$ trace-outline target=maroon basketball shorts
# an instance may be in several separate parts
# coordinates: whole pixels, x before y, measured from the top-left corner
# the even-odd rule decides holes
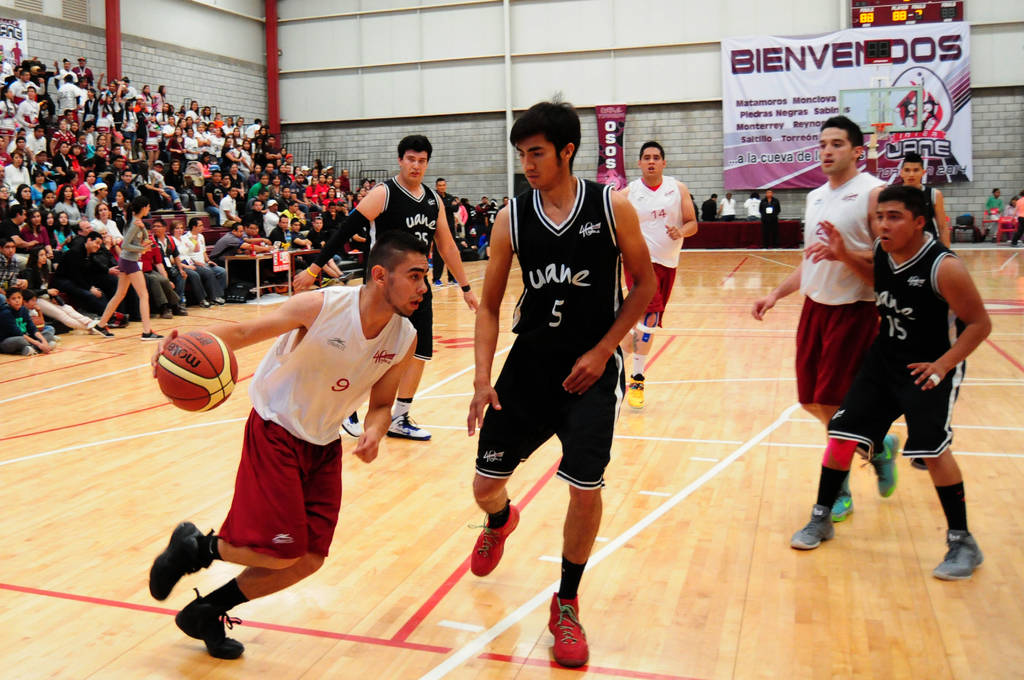
[[[312,444],[296,437],[276,423],[264,420],[253,408],[246,424],[241,458],[237,474],[232,505],[218,535],[233,546],[251,548],[257,552],[284,559],[298,558],[309,552],[327,557],[337,522],[342,492],[340,439],[323,446]]]
[[[843,305],[824,305],[805,297],[797,332],[796,368],[799,403],[806,404],[840,405],[853,382],[864,356],[877,334],[880,319],[874,302],[860,301]]]
[[[669,300],[676,276],[676,269],[664,266],[657,263],[652,263],[657,282],[656,290],[654,295],[647,307],[645,314],[656,313],[663,313]],[[628,272],[623,272],[627,288],[631,290],[633,286],[632,278]],[[662,326],[661,316],[659,317],[658,326]]]

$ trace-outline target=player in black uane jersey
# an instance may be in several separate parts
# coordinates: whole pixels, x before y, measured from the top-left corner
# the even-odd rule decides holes
[[[817,498],[810,522],[792,537],[791,546],[806,551],[835,536],[830,510],[858,447],[869,456],[898,417],[904,414],[909,434],[902,455],[925,459],[948,523],[947,554],[932,573],[942,580],[968,579],[984,558],[973,536],[968,532],[963,477],[952,453],[952,411],[964,374],[966,357],[988,336],[992,326],[978,291],[962,262],[933,236],[923,231],[926,211],[920,189],[899,186],[886,188],[878,197],[877,216],[879,238],[875,241],[873,263],[848,252],[839,231],[828,229],[829,248],[833,257],[850,265],[864,280],[872,281],[882,326],[841,406],[830,421]]]
[[[429,140],[423,135],[408,135],[398,145],[399,174],[374,188],[369,192],[324,245],[315,263],[296,276],[292,286],[299,291],[311,288],[323,266],[336,254],[340,254],[353,235],[365,232],[369,234],[371,248],[379,235],[390,230],[403,230],[411,233],[428,246],[433,242],[460,284],[467,305],[475,312],[478,302],[471,288],[438,195],[434,190],[422,185],[432,150]],[[429,290],[415,312],[409,317],[417,331],[416,359],[403,376],[387,436],[423,441],[430,440],[431,434],[411,421],[409,410],[423,373],[425,362],[432,358],[433,343],[432,324],[432,294]],[[356,417],[353,413],[342,426],[351,435],[357,437],[362,433]]]
[[[481,426],[473,487],[476,502],[489,516],[471,555],[471,570],[480,577],[491,572],[500,561],[505,540],[519,522],[519,510],[511,505],[505,486],[517,465],[555,434],[564,448],[557,475],[569,484],[569,503],[564,529],[561,584],[552,599],[548,626],[555,638],[555,661],[570,668],[585,664],[589,654],[585,634],[579,621],[578,586],[601,522],[603,473],[609,461],[614,425],[626,387],[620,340],[637,324],[654,292],[655,276],[634,208],[611,187],[580,179],[572,174],[572,162],[580,142],[580,121],[571,105],[544,102],[534,105],[516,121],[509,135],[531,188],[499,212],[492,230],[491,249],[475,331],[476,372],[468,422],[470,436]],[[491,372],[499,328],[499,313],[514,255],[518,258],[524,286],[513,316],[513,331],[518,335],[495,384],[491,385]],[[623,301],[620,279],[623,264],[634,280],[633,287]]]
[[[951,242],[951,234],[949,221],[944,208],[944,197],[941,191],[925,184],[926,174],[923,157],[916,152],[908,152],[903,157],[900,168],[900,178],[903,186],[912,187],[922,192],[925,212],[924,216],[925,220],[924,231],[938,238],[943,245],[950,248]]]

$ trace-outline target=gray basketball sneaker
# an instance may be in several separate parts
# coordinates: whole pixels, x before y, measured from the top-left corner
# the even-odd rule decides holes
[[[947,541],[948,550],[942,562],[933,571],[933,575],[940,580],[961,580],[970,578],[974,571],[983,561],[983,555],[973,536],[968,531],[951,530],[947,531]]]
[[[808,550],[816,548],[824,541],[832,539],[834,535],[834,528],[830,508],[826,506],[817,504],[813,507],[811,519],[805,527],[794,534],[791,540],[791,547],[801,550]]]

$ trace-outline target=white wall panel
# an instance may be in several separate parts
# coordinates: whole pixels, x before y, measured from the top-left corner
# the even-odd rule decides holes
[[[504,110],[503,65],[501,61],[490,60],[446,64],[425,65],[421,71],[423,84],[423,102],[426,110],[444,112],[492,110]]]
[[[148,0],[121,3],[121,23],[123,33],[153,40],[177,44],[183,47],[258,63],[264,63],[265,38],[264,27],[262,23],[222,12],[194,3],[171,0]]]
[[[367,64],[378,64],[392,62],[414,61],[422,58],[422,46],[419,15],[413,13],[373,15],[358,18],[362,42],[362,61]],[[342,21],[353,21],[349,19]]]
[[[612,46],[614,38],[614,23],[611,19],[613,0],[527,0],[512,3],[510,21],[513,53],[522,53],[581,50]]]
[[[421,13],[423,41],[423,59],[434,59],[476,56],[486,54],[503,54],[502,7],[499,3],[490,5],[476,5]]]
[[[357,72],[345,73],[311,74],[281,79],[279,88],[282,117],[282,121],[286,123],[290,122],[358,119],[364,117],[362,105],[362,80]]]
[[[511,0],[510,9],[512,72],[510,88],[514,108],[524,108],[557,92],[580,107],[606,103],[642,104],[716,100],[722,96],[718,41],[723,37],[754,34],[777,35],[821,34],[841,28],[848,10],[834,0],[788,0],[782,3],[751,0]],[[282,116],[289,120],[345,119],[334,111],[359,112],[356,117],[431,115],[503,110],[504,106],[503,6],[498,2],[445,7],[416,7],[440,4],[437,0],[281,0],[281,17],[353,12],[362,14],[315,21],[284,22],[280,30],[283,71],[342,66],[345,70],[324,72],[320,82],[346,82],[344,94],[324,96],[345,98],[333,107],[328,101],[312,102],[304,109],[283,101]],[[969,0],[968,16],[1001,25],[979,26],[972,31],[972,76],[975,87],[1024,83],[1024,26],[1019,10],[1021,0]],[[293,78],[307,79],[303,74],[283,75],[282,88]]]
[[[279,61],[279,68],[284,71],[308,68],[320,68],[330,66],[354,66],[361,63],[361,56],[359,26],[357,22],[325,21],[316,22],[301,22],[289,24],[280,24],[278,32],[280,54]]]

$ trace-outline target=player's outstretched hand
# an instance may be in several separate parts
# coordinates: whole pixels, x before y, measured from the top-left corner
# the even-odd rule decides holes
[[[151,359],[152,374],[155,379],[156,375],[157,362],[160,356],[169,342],[178,336],[178,329],[172,329],[164,338],[160,340]]]
[[[464,299],[466,303],[472,311],[476,312],[478,308],[479,304],[478,299],[471,289],[470,291],[464,291]]]
[[[308,272],[308,269],[304,269],[294,277],[292,285],[295,291],[304,291],[312,288],[315,282],[315,277]]]
[[[915,384],[921,386],[921,390],[925,391],[933,389],[939,385],[945,377],[949,370],[937,362],[921,362],[917,363],[912,363],[907,366],[911,373],[915,378]]]
[[[805,256],[815,263],[825,260],[842,260],[846,256],[847,251],[842,234],[831,222],[823,221],[818,225],[827,237],[825,241],[820,240],[805,248]]]
[[[570,374],[562,383],[563,389],[572,394],[583,394],[600,378],[604,371],[611,354],[598,347],[595,347],[577,359]]]
[[[486,409],[489,406],[497,410],[501,410],[501,406],[496,392],[489,383],[485,386],[477,386],[472,400],[470,405],[467,423],[468,436],[473,436],[482,423]]]
[[[755,301],[751,310],[752,316],[759,321],[763,319],[766,313],[772,308],[773,308],[777,301],[773,295],[769,295]]]
[[[380,439],[376,436],[364,431],[363,435],[361,435],[353,452],[353,454],[365,463],[370,463],[377,457]]]

